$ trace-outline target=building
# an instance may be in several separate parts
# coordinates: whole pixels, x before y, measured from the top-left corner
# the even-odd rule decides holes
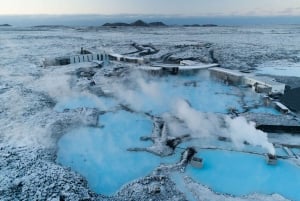
[[[77,63],[87,62],[91,62],[95,60],[96,61],[103,61],[108,60],[108,56],[103,51],[103,53],[87,54],[83,54],[71,56],[69,57],[70,61],[70,64]]]
[[[281,97],[280,98],[280,102],[281,102],[293,111],[296,112],[300,112],[300,86],[299,88],[295,88],[288,91]]]
[[[194,156],[191,160],[190,163],[193,167],[200,168],[204,167],[203,166],[203,160],[204,159],[200,158]]]
[[[79,54],[68,56],[58,57],[50,59],[44,59],[43,64],[44,67],[49,66],[54,66],[67,65],[72,64],[85,62],[100,61],[108,61],[108,56],[105,52],[93,53],[89,52],[91,51],[83,50],[83,48]]]
[[[269,77],[257,76],[256,76],[252,74],[242,73],[238,71],[227,69],[217,67],[215,68],[209,68],[211,76],[213,76],[224,81],[225,82],[229,84],[241,84],[249,86],[255,91],[259,93],[274,94],[284,94],[285,90],[285,84],[277,82],[273,79]]]
[[[162,73],[162,68],[160,67],[144,66],[138,66],[137,69],[148,73],[154,75],[161,75]]]
[[[216,67],[214,68],[210,68],[210,75],[217,78],[222,80],[227,83],[232,84],[241,84],[243,80],[243,74],[233,70],[227,69]]]
[[[167,72],[173,74],[178,74],[179,70],[179,66],[175,64],[153,64],[152,67],[156,67],[161,68],[163,72]]]
[[[255,76],[245,76],[243,79],[244,84],[251,86],[255,91],[260,93],[275,94],[284,94],[285,90],[285,84],[277,82],[273,79],[269,77]]]
[[[144,58],[138,57],[133,57],[121,55],[121,54],[112,53],[108,55],[109,59],[109,60],[116,61],[120,61],[139,64],[144,64],[145,62]]]
[[[266,157],[266,161],[268,165],[276,165],[277,163],[277,159],[276,155],[268,154],[266,154],[265,159]]]
[[[290,111],[289,110],[286,106],[279,102],[274,102],[275,104],[275,108],[281,112],[285,114],[286,114]]]

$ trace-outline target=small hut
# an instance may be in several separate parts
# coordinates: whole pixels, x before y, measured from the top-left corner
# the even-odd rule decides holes
[[[266,155],[266,161],[268,165],[276,165],[277,163],[277,156],[269,153],[267,154]]]
[[[203,166],[203,160],[204,159],[200,158],[194,156],[191,160],[190,163],[193,167],[198,168],[202,168]]]

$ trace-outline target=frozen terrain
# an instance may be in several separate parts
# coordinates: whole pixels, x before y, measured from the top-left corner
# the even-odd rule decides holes
[[[248,123],[244,117],[232,118],[241,113],[250,114],[258,114],[265,113],[275,118],[299,118],[299,114],[283,115],[272,106],[264,103],[262,95],[254,93],[251,89],[228,85],[220,81],[212,79],[206,71],[194,74],[153,76],[136,70],[137,64],[117,62],[109,62],[102,68],[92,68],[92,63],[83,63],[64,66],[50,66],[46,68],[41,66],[41,59],[75,54],[83,47],[92,50],[104,50],[134,56],[141,56],[131,44],[135,42],[139,44],[151,44],[160,50],[157,54],[144,56],[151,62],[176,63],[184,59],[207,63],[218,62],[221,67],[234,69],[249,70],[258,74],[269,74],[293,87],[299,87],[300,49],[300,26],[255,26],[249,27],[181,27],[145,28],[61,27],[0,27],[0,200],[184,200],[273,200],[300,200],[300,196],[296,188],[299,184],[299,176],[300,139],[297,135],[273,133],[269,134],[255,129],[254,123]],[[185,163],[180,154],[191,145],[198,151],[197,156],[204,158],[204,169],[196,169]],[[280,158],[277,166],[268,166],[264,161],[264,152],[275,152]],[[246,175],[243,188],[239,188],[241,175]],[[173,147],[166,146],[167,142],[177,143]]]

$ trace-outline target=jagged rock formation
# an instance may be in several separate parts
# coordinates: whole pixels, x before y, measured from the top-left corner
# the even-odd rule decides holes
[[[160,26],[158,27],[167,26],[167,25],[162,22],[153,22],[147,23],[141,20],[138,20],[132,23],[125,23],[121,22],[111,23],[106,23],[101,26],[112,27],[126,26],[130,27],[128,26],[137,27],[153,27]]]
[[[204,25],[196,24],[192,24],[190,25],[184,25],[184,27],[216,27],[219,25],[213,24],[202,24]]]
[[[0,24],[0,27],[9,27],[13,25],[7,24]]]
[[[189,135],[185,135],[178,137],[173,137],[168,135],[168,130],[167,123],[165,122],[160,118],[156,117],[155,119],[154,117],[154,128],[151,136],[146,136],[141,138],[141,140],[145,141],[149,141],[149,140],[153,142],[153,145],[149,147],[145,148],[129,148],[128,151],[146,151],[154,154],[160,156],[166,156],[171,155],[173,154],[176,147],[184,140],[189,138],[190,136]]]
[[[133,54],[138,54],[140,56],[152,55],[157,53],[159,52],[159,48],[158,50],[154,45],[150,44],[143,44],[141,45],[137,43],[132,43],[131,46],[135,48],[136,50],[137,48],[137,51],[126,53],[126,55]]]

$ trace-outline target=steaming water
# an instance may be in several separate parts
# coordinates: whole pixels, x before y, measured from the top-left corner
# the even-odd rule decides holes
[[[227,108],[235,108],[240,111],[242,110],[241,106],[239,102],[240,99],[239,94],[239,89],[235,87],[225,85],[221,83],[210,80],[209,78],[202,75],[197,76],[189,76],[171,77],[163,78],[158,81],[162,92],[166,98],[164,99],[170,101],[170,103],[174,103],[171,101],[175,101],[179,98],[187,100],[191,105],[194,108],[199,111],[206,112],[227,113]],[[163,105],[171,105],[166,103]]]
[[[149,78],[145,80],[146,89],[142,89],[140,86],[135,88],[133,93],[131,90],[130,93],[124,92],[118,94],[118,97],[124,102],[128,104],[133,108],[139,111],[148,112],[157,115],[170,111],[175,102],[181,99],[185,100],[195,109],[200,112],[221,113],[225,114],[228,113],[228,109],[233,108],[240,112],[244,111],[242,105],[246,105],[251,108],[262,103],[261,96],[248,89],[232,86],[228,86],[219,81],[213,80],[207,75],[207,71],[204,71],[198,75],[188,76],[190,75],[171,76],[157,77],[150,79]],[[252,109],[254,113],[263,113],[278,114],[275,109],[274,109],[261,106],[256,109]],[[128,100],[128,94],[131,94],[132,98]],[[150,91],[155,91],[155,93],[146,93]]]
[[[142,83],[138,83],[138,87],[135,88],[134,91],[124,92],[119,92],[117,95],[120,99],[129,104],[133,108],[140,111],[149,112],[155,115],[170,111],[173,104],[179,99],[183,99],[189,102],[191,106],[200,111],[204,112],[227,113],[227,108],[235,108],[240,111],[242,111],[241,103],[241,92],[238,87],[227,86],[219,82],[213,81],[206,75],[201,74],[193,76],[182,75],[180,76],[169,76],[150,78],[143,80]],[[131,94],[131,98],[127,97]]]
[[[58,143],[59,148],[57,161],[61,164],[70,167],[84,176],[88,181],[89,185],[95,192],[107,195],[111,195],[117,191],[123,185],[133,180],[147,175],[162,162],[173,163],[180,158],[175,155],[168,158],[161,158],[145,152],[129,152],[125,149],[132,147],[145,147],[151,144],[148,142],[142,142],[138,139],[142,136],[151,134],[152,128],[152,122],[145,117],[136,114],[123,111],[119,111],[115,113],[110,112],[100,116],[99,122],[100,128],[95,128],[85,127],[71,131],[62,137]],[[226,113],[228,108],[231,107],[241,110],[241,92],[239,88],[225,85],[219,82],[212,81],[207,77],[203,75],[195,76],[171,76],[160,78],[156,80],[147,80],[146,83],[150,85],[154,83],[159,87],[160,95],[154,98],[149,94],[141,89],[136,89],[137,100],[142,104],[138,107],[141,111],[159,114],[170,111],[171,107],[178,98],[186,99],[191,106],[200,111]],[[87,107],[104,109],[112,108],[123,101],[114,99],[102,97],[98,98],[87,96],[79,96],[81,97],[70,98],[60,102],[55,106],[55,110],[62,111],[65,109],[74,109],[80,107]],[[246,93],[250,96],[244,98],[248,105],[255,104],[260,101],[260,96],[254,96],[252,98],[253,93]],[[252,112],[261,112],[276,113],[271,108],[260,107]]]
[[[221,151],[213,151],[205,150],[198,153],[200,157],[204,158],[204,167],[201,169],[190,167],[187,168],[187,174],[189,175],[197,181],[210,187],[214,190],[221,193],[226,193],[238,196],[247,195],[253,193],[261,193],[268,194],[277,193],[282,195],[289,199],[300,201],[300,192],[298,188],[300,184],[300,168],[284,160],[278,160],[278,164],[274,166],[267,165],[264,159],[264,157],[256,155],[235,152]]]
[[[140,141],[139,138],[144,135],[148,135],[152,130],[152,122],[144,117],[123,111],[115,113],[108,113],[100,117],[100,121],[102,128],[95,128],[85,127],[71,131],[62,137],[58,144],[59,149],[57,155],[57,162],[63,165],[70,167],[84,176],[88,181],[89,186],[96,192],[101,194],[110,195],[114,193],[123,185],[137,178],[145,176],[153,171],[161,162],[168,163],[173,163],[179,158],[173,157],[161,158],[149,153],[143,152],[129,152],[125,149],[132,147],[144,147],[149,145],[149,143]]]
[[[223,83],[213,80],[205,74],[208,72],[204,72],[198,75],[188,76],[189,75],[176,76],[156,77],[145,81],[145,85],[149,85],[149,89],[134,88],[136,89],[128,93],[126,88],[116,96],[118,96],[119,100],[106,97],[97,98],[87,96],[73,97],[64,100],[58,103],[55,107],[55,111],[62,111],[65,109],[73,109],[81,107],[98,108],[103,110],[115,107],[119,103],[128,104],[133,108],[139,111],[145,112],[149,112],[155,115],[159,115],[163,113],[168,112],[172,109],[172,105],[179,99],[184,99],[195,109],[202,112],[222,113],[224,114],[228,113],[228,108],[233,108],[240,112],[243,112],[241,95],[245,93],[244,101],[247,106],[251,107],[257,104],[261,104],[261,97],[253,92],[249,89],[241,89],[237,87],[224,85]],[[272,108],[262,106],[255,109],[250,110],[250,112],[258,113],[281,114]],[[132,97],[129,102],[128,99],[123,99],[128,97],[130,93],[133,93]],[[148,94],[149,90],[155,91],[157,94]]]

